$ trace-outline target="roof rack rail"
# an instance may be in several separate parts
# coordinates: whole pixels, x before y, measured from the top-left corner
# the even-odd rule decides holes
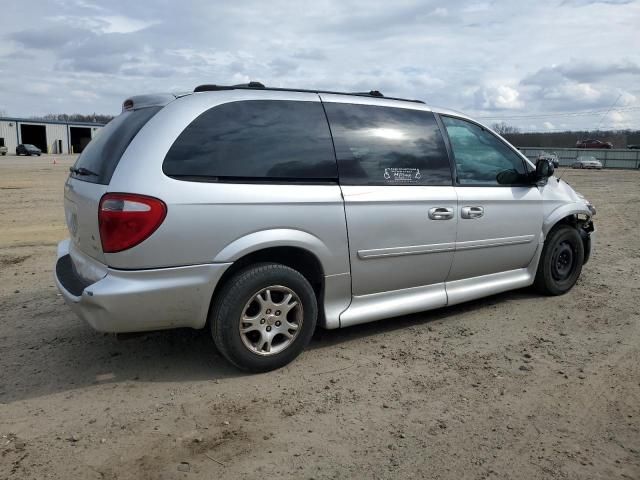
[[[370,96],[382,98],[387,98],[378,90],[372,90],[368,92],[355,92],[349,93],[347,94],[353,95],[366,96]],[[409,101],[416,101],[414,100],[406,100]]]
[[[216,91],[242,89],[254,89],[274,91],[302,92],[307,93],[348,95],[381,98],[418,103],[424,103],[423,101],[417,100],[393,97],[385,97],[379,90],[372,90],[368,92],[344,92],[311,89],[279,88],[273,87],[267,87],[262,83],[255,81],[250,81],[249,83],[245,84],[232,85],[228,86],[212,84],[205,84],[197,86],[193,91],[196,92]]]

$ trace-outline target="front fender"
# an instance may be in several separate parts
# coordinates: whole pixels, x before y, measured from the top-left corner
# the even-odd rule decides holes
[[[592,214],[585,204],[581,202],[574,202],[572,203],[566,204],[559,207],[554,210],[544,219],[543,226],[543,232],[545,239],[549,232],[559,221],[568,216],[580,214],[585,215],[590,218]]]
[[[275,247],[296,247],[304,249],[310,252],[316,256],[324,268],[330,261],[332,255],[331,252],[321,239],[307,232],[293,229],[269,229],[248,234],[233,241],[217,254],[213,261],[215,263],[221,263],[234,262],[246,255],[263,249]]]

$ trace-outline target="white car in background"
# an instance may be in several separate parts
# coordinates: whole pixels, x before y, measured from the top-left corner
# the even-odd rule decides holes
[[[602,169],[603,167],[602,163],[593,156],[581,156],[576,159],[576,161],[572,164],[572,168],[587,169]]]

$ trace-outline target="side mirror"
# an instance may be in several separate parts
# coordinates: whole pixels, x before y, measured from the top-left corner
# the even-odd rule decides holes
[[[549,177],[554,174],[554,167],[551,161],[543,158],[536,161],[536,178],[538,181],[547,179]]]

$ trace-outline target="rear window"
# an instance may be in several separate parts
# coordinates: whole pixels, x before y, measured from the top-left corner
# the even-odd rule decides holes
[[[100,129],[95,137],[91,140],[77,160],[74,166],[76,168],[85,168],[97,175],[78,175],[72,174],[76,179],[99,184],[108,184],[119,161],[129,144],[141,129],[162,107],[149,107],[137,110],[124,112],[109,122],[104,128]]]
[[[443,138],[433,112],[380,106],[339,103],[326,103],[325,107],[333,135],[340,176],[340,183],[347,185],[428,185],[436,186],[452,184],[451,167]]]
[[[265,180],[272,181],[337,181],[337,168],[329,128],[322,106],[319,102],[261,100],[248,100],[222,104],[202,113],[180,134],[168,152],[164,161],[163,170],[166,175],[179,179],[201,181]]]

